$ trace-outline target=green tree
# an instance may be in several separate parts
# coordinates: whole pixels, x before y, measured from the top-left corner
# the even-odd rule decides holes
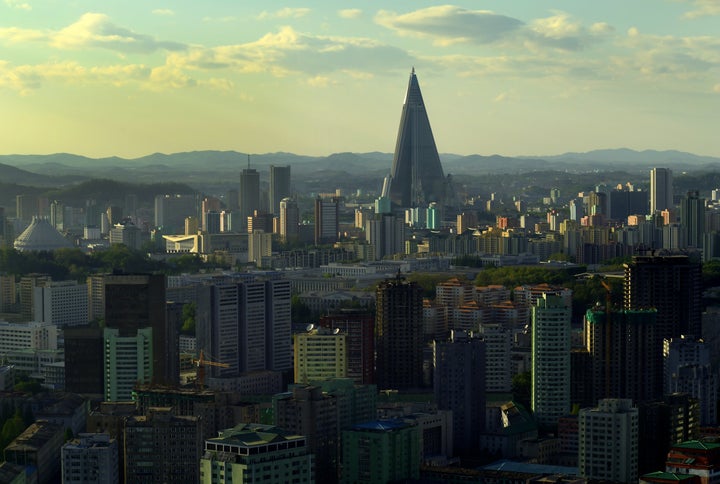
[[[0,432],[0,448],[4,448],[8,445],[27,428],[18,409],[12,418],[6,421]]]
[[[516,374],[512,379],[512,392],[514,401],[521,404],[529,411],[531,411],[531,390],[532,386],[531,371]]]
[[[195,335],[196,321],[196,303],[193,302],[184,304],[182,310],[182,320],[183,322],[181,330],[181,334],[191,335]]]

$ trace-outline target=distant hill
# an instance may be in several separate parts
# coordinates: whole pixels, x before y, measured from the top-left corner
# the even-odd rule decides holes
[[[238,180],[240,171],[248,165],[248,154],[234,151],[213,151],[209,150],[169,154],[157,153],[133,159],[111,157],[95,159],[66,153],[46,155],[0,155],[0,182],[37,186],[55,186],[71,184],[93,178],[102,178],[135,183],[153,183],[159,180],[183,182],[197,187],[227,185],[233,180]],[[679,171],[704,169],[713,170],[720,168],[720,158],[698,155],[677,151],[633,150],[623,148],[545,156],[508,157],[500,155],[472,155],[442,154],[441,159],[446,173],[456,176],[463,175],[511,174],[553,170],[574,172],[622,170],[641,172],[653,166],[669,167]],[[337,178],[362,182],[381,179],[390,172],[393,154],[379,152],[357,153],[338,153],[317,157],[278,152],[250,155],[250,166],[259,170],[264,181],[270,165],[292,165],[293,181],[302,189],[305,182],[320,181]]]

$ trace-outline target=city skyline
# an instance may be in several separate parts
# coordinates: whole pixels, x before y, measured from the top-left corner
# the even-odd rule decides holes
[[[720,144],[714,135],[715,113],[720,103],[720,39],[716,29],[720,5],[714,0],[639,0],[635,2],[529,2],[458,1],[451,3],[397,1],[389,9],[358,2],[309,1],[302,4],[218,1],[200,6],[183,2],[91,2],[84,0],[62,5],[46,0],[5,0],[0,6],[0,100],[6,114],[0,123],[3,153],[34,154],[69,152],[95,157],[111,156],[136,157],[151,153],[215,149],[257,153],[283,151],[314,155],[342,152],[392,151],[408,73],[414,67],[420,76],[439,152],[465,154],[542,155],[607,148],[674,149],[720,157]]]

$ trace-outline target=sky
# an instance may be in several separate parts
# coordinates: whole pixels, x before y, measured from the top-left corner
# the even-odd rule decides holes
[[[421,0],[372,1],[176,0],[0,0],[0,154],[43,154],[66,152],[94,157],[117,156],[132,158],[158,152],[169,153],[198,150],[233,150],[250,153],[290,152],[317,156],[340,152],[393,152],[409,73],[415,67],[439,152],[460,154],[545,155],[610,148],[677,150],[720,157],[720,0],[475,0],[440,3]]]

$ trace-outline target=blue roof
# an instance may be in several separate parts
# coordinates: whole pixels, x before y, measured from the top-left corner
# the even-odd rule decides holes
[[[355,425],[352,429],[365,430],[369,430],[386,431],[398,429],[403,428],[410,426],[410,424],[401,420],[397,419],[390,419],[386,420],[379,420],[366,422]]]

